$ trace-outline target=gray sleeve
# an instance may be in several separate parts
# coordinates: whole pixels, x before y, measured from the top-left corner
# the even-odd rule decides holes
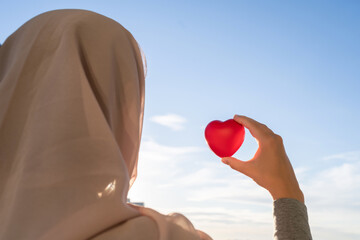
[[[295,199],[287,198],[282,198],[274,201],[274,221],[275,225],[274,234],[274,240],[312,240],[310,228],[308,221],[307,208],[305,204]]]

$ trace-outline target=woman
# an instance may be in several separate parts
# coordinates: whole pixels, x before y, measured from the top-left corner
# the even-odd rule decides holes
[[[136,41],[128,30],[113,20],[91,11],[68,9],[43,13],[28,21],[7,38],[0,50],[0,236],[0,240],[65,239],[73,240],[88,239],[104,240],[117,239],[212,239],[205,233],[195,229],[189,220],[180,214],[163,215],[151,209],[128,204],[126,200],[128,191],[136,178],[138,154],[143,123],[145,70],[143,55]],[[275,239],[291,239],[286,234],[301,239],[311,239],[303,196],[279,136],[263,125],[243,116],[236,116],[235,120],[244,125],[259,142],[259,149],[252,161],[245,162],[232,158],[223,159],[224,163],[254,179],[258,184],[268,189],[274,198],[276,228]]]

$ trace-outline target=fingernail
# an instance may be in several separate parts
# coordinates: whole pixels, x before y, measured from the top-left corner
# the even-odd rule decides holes
[[[223,163],[228,165],[228,159],[224,158],[221,159],[221,160]]]

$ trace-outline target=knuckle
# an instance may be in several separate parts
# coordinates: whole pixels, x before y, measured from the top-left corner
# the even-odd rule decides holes
[[[276,134],[275,133],[275,137],[277,141],[282,143],[283,141],[283,139],[280,135]]]
[[[236,170],[236,166],[235,168],[234,164],[230,164],[229,166],[233,169]]]
[[[276,145],[282,143],[282,141],[283,141],[281,136],[277,134],[271,133],[272,134],[268,134],[265,139],[265,142],[270,145]]]
[[[274,134],[272,130],[266,125],[265,124],[261,124],[264,132],[265,132],[270,135],[273,134]]]

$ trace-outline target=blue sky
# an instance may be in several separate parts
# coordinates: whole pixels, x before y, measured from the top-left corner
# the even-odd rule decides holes
[[[64,1],[8,1],[3,3],[0,12],[0,43],[30,18],[49,10],[67,8],[80,8],[94,11],[118,21],[134,35],[146,55],[148,71],[146,82],[145,117],[139,163],[138,178],[130,192],[129,197],[135,201],[144,201],[146,206],[154,208],[163,213],[177,211],[186,215],[197,227],[219,240],[270,239],[272,235],[272,200],[269,194],[246,177],[223,165],[207,146],[204,137],[204,127],[212,120],[227,120],[235,114],[246,115],[264,123],[283,137],[287,153],[292,162],[305,195],[311,227],[314,239],[359,239],[360,199],[360,81],[360,2],[355,1],[130,1]],[[246,132],[245,143],[234,156],[245,160],[251,158],[257,147],[255,140]]]

